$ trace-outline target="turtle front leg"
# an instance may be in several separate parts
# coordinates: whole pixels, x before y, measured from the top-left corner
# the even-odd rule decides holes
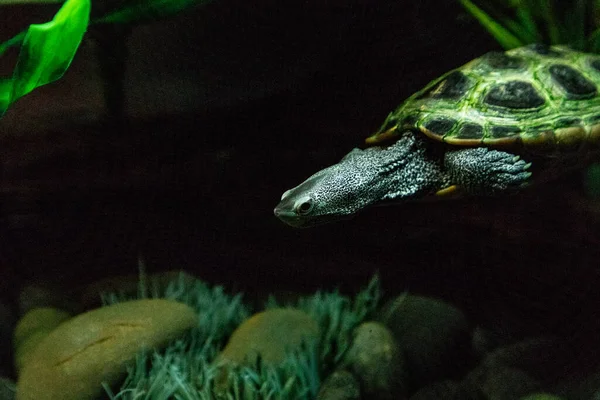
[[[471,195],[492,195],[520,188],[527,184],[531,175],[528,169],[531,164],[521,160],[518,156],[504,151],[494,150],[484,147],[449,151],[445,153],[444,166],[453,185],[457,185],[460,190]]]

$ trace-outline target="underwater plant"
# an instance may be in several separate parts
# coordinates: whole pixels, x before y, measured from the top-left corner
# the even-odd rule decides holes
[[[459,0],[463,7],[494,37],[496,41],[506,49],[510,49],[533,43],[558,44],[566,44],[576,50],[592,52],[600,52],[600,21],[597,16],[600,11],[600,2],[591,0],[483,0],[476,2],[469,0]]]
[[[44,24],[33,24],[25,31],[0,45],[0,57],[12,46],[21,46],[19,57],[11,78],[0,78],[0,116],[4,114],[8,107],[18,99],[38,87],[52,82],[62,77],[69,66],[80,44],[88,25],[91,6],[90,0],[67,0],[56,14],[52,20]]]
[[[127,377],[116,392],[105,384],[105,391],[111,400],[136,399],[163,400],[169,398],[197,400],[220,399],[250,400],[259,399],[315,399],[322,379],[330,373],[349,347],[353,329],[373,314],[381,298],[380,282],[377,276],[353,299],[342,295],[336,291],[328,293],[322,292],[299,299],[297,303],[281,305],[272,296],[266,301],[265,309],[280,307],[294,307],[307,313],[319,324],[321,335],[317,340],[306,341],[298,350],[288,352],[283,362],[277,365],[267,364],[259,357],[253,365],[237,365],[226,370],[225,391],[219,389],[223,371],[214,360],[235,328],[250,316],[250,308],[242,302],[242,294],[228,295],[221,286],[211,287],[201,281],[182,274],[163,289],[153,282],[147,282],[142,272],[137,296],[128,296],[122,293],[106,293],[102,295],[103,303],[108,305],[134,298],[167,298],[185,303],[197,311],[200,322],[188,335],[172,342],[164,350],[140,353],[134,364],[128,368]]]
[[[104,36],[108,25],[109,32],[124,35],[128,32],[131,25],[166,17],[177,13],[193,5],[206,4],[211,0],[127,0],[112,2],[98,2],[98,7],[89,0],[66,0],[52,20],[42,24],[31,24],[27,30],[0,44],[0,58],[12,47],[20,47],[18,58],[11,77],[0,77],[0,118],[12,104],[36,88],[60,79],[69,67],[77,51],[88,28],[92,26],[104,27]],[[11,0],[3,2],[3,6],[37,2],[29,0]],[[39,0],[38,3],[54,3],[62,1],[50,0]],[[125,41],[112,41],[111,49],[117,43],[121,43]],[[117,59],[125,56],[119,52]]]
[[[576,50],[600,53],[600,1],[590,0],[482,0],[477,4],[470,0],[459,0],[463,6],[495,39],[506,50],[533,43],[558,44],[565,44]],[[598,199],[600,191],[600,163],[595,163],[585,170],[584,182],[587,196]]]
[[[379,279],[377,274],[363,290],[358,293],[354,300],[342,295],[337,291],[329,292],[318,291],[312,296],[300,298],[296,304],[279,304],[274,297],[270,297],[266,305],[266,309],[281,307],[295,307],[304,311],[315,319],[321,329],[320,347],[319,351],[320,357],[321,373],[324,374],[327,370],[331,371],[342,359],[352,342],[351,337],[354,328],[373,314],[380,302],[382,296]]]

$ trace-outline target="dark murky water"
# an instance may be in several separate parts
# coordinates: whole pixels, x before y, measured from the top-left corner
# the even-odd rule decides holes
[[[353,220],[302,231],[284,225],[271,214],[282,192],[322,167],[336,161],[376,128],[398,101],[438,74],[490,49],[494,44],[462,19],[434,14],[434,22],[419,23],[429,17],[425,4],[407,9],[386,1],[376,11],[356,1],[354,11],[335,12],[335,3],[326,7],[315,23],[308,11],[293,25],[293,15],[280,10],[290,27],[280,21],[275,24],[266,5],[265,11],[243,9],[268,26],[263,31],[234,12],[235,6],[225,2],[210,11],[230,17],[230,27],[240,28],[236,33],[208,22],[206,16],[196,16],[205,23],[206,48],[197,43],[191,31],[193,16],[151,28],[134,40],[129,83],[131,114],[134,116],[120,133],[83,113],[55,110],[65,121],[54,125],[30,110],[43,110],[52,116],[52,107],[62,103],[75,107],[73,95],[94,61],[81,61],[58,92],[42,92],[22,100],[0,126],[4,150],[0,202],[1,299],[15,304],[21,286],[29,282],[46,282],[73,288],[113,275],[136,273],[140,254],[145,260],[149,272],[183,269],[213,284],[223,284],[251,295],[278,291],[310,292],[321,288],[341,287],[343,291],[354,292],[378,272],[382,276],[383,288],[390,296],[404,290],[448,299],[469,313],[473,321],[517,335],[596,330],[600,213],[597,204],[585,196],[579,173],[517,196],[479,201],[408,205],[369,210]],[[153,74],[151,46],[144,44],[153,28],[162,33],[179,23],[182,31],[188,32],[161,49],[160,58],[182,70],[159,67]],[[183,96],[189,77],[206,60],[201,79],[206,81],[206,92],[196,88]],[[308,36],[305,24],[328,27],[324,34]],[[252,43],[258,55],[247,49],[238,53],[234,49]],[[168,88],[155,86],[170,79],[177,82]],[[467,36],[469,45],[459,45],[459,33]],[[74,98],[98,97],[98,94],[81,93]],[[169,95],[178,104],[169,110]],[[298,41],[298,46],[286,50],[286,45]],[[58,96],[58,102],[48,101],[48,96]]]

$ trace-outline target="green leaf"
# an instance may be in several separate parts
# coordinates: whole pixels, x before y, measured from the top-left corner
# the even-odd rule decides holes
[[[121,8],[93,21],[93,23],[130,23],[134,22],[138,23],[146,21],[155,20],[173,15],[189,7],[208,3],[212,0],[130,0],[123,3],[125,3]]]
[[[586,19],[586,0],[576,0],[573,5],[573,9],[566,12],[565,19],[565,24],[568,29],[568,43],[574,48],[578,50],[584,50],[585,45],[586,31],[585,25]]]
[[[598,28],[591,34],[589,36],[587,40],[587,44],[586,46],[587,50],[592,52],[595,53],[600,53],[600,28]]]
[[[17,35],[9,40],[5,42],[0,44],[0,56],[1,56],[10,48],[14,46],[21,45],[25,36],[25,32],[21,32],[21,33]]]
[[[549,38],[550,44],[558,44],[562,42],[561,38],[560,29],[560,24],[557,20],[556,15],[552,2],[548,1],[542,1],[540,4],[541,8],[541,12],[544,20],[547,27],[547,33]]]
[[[507,19],[502,21],[504,27],[516,36],[523,44],[532,43],[536,41],[536,36],[528,30],[521,24],[513,20]]]
[[[8,108],[10,100],[10,94],[12,90],[12,80],[10,79],[0,79],[0,110],[5,110]]]
[[[537,25],[530,9],[525,5],[523,6],[518,6],[516,13],[518,18],[520,22],[520,26],[522,26],[524,30],[528,32],[530,38],[532,38],[527,42],[538,42],[542,39]]]
[[[471,13],[505,49],[509,49],[521,46],[525,44],[520,40],[507,29],[497,22],[495,20],[469,0],[459,0],[465,9]]]
[[[4,114],[8,106],[18,99],[38,87],[52,82],[62,77],[69,66],[80,44],[88,25],[91,4],[89,0],[67,0],[59,10],[51,21],[43,24],[34,24],[30,25],[24,36],[17,63],[11,79],[0,84],[0,116]],[[17,37],[0,46],[2,51],[14,44]]]

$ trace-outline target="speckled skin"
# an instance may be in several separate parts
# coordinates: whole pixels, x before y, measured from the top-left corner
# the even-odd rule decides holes
[[[297,227],[312,226],[351,216],[366,207],[387,203],[421,199],[431,196],[442,198],[452,195],[492,195],[519,188],[530,182],[529,167],[533,164],[536,182],[548,180],[585,163],[586,159],[598,153],[600,142],[600,56],[577,52],[565,47],[555,46],[532,45],[504,52],[491,52],[441,76],[410,97],[390,114],[376,133],[366,139],[367,150],[355,149],[338,163],[317,173],[298,186],[285,192],[274,214],[288,224]]]
[[[351,217],[366,207],[427,197],[453,185],[460,185],[462,190],[468,195],[485,195],[516,188],[526,183],[531,174],[527,170],[529,164],[510,153],[484,148],[476,148],[444,150],[439,148],[431,141],[417,133],[406,130],[395,143],[387,147],[373,147],[362,150],[355,149],[346,155],[340,162],[318,172],[296,187],[285,192],[274,211],[276,216],[289,225],[296,227],[308,227]]]

